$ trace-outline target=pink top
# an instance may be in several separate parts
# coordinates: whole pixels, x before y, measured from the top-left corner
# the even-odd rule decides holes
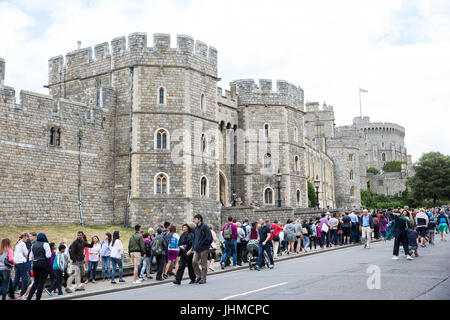
[[[216,250],[217,248],[217,238],[215,233],[212,229],[211,231],[212,237],[213,241],[212,241],[210,249]]]

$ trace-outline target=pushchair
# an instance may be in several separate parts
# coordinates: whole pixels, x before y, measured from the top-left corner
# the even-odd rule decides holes
[[[247,245],[247,247],[249,266],[250,270],[251,270],[257,266],[258,260],[259,244],[258,240],[250,240]],[[269,264],[266,254],[263,254],[263,258],[262,260],[261,267],[264,267]]]

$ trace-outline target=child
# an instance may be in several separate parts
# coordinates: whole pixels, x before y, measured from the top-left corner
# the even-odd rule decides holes
[[[418,257],[419,256],[418,251],[418,234],[416,230],[411,228],[412,229],[408,229],[408,239],[409,255],[411,256],[413,252],[413,250],[416,257]]]
[[[58,253],[55,257],[54,262],[52,265],[52,269],[54,272],[54,279],[51,286],[48,290],[50,296],[53,296],[54,292],[53,291],[58,288],[58,295],[65,295],[65,294],[62,290],[62,281],[64,273],[67,263],[67,259],[65,254],[66,247],[64,244],[60,244],[58,248]]]
[[[54,260],[56,256],[55,249],[55,243],[52,242],[50,243],[49,244],[51,252],[51,256],[49,260],[50,260],[50,266],[53,266]],[[55,279],[55,274],[53,268],[51,268],[50,275],[50,283],[53,283]],[[48,295],[52,296],[51,291],[47,289],[45,289]]]
[[[428,225],[429,241],[430,244],[433,245],[434,245],[435,231],[437,231],[437,225],[435,221],[434,222],[434,217],[431,217]]]

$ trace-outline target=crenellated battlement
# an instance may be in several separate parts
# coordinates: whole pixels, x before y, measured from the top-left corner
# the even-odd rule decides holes
[[[321,108],[319,102],[308,102],[305,104],[306,108],[306,112],[317,112],[321,111],[328,112],[333,112],[333,106],[329,105],[326,105],[325,101],[322,106]]]
[[[399,125],[394,123],[384,122],[370,122],[370,117],[364,117],[362,120],[359,116],[353,119],[353,124],[357,126],[357,127],[365,132],[372,133],[395,133],[403,135],[405,134],[405,128]]]
[[[217,77],[217,51],[214,47],[208,46],[199,40],[195,41],[192,37],[185,35],[177,35],[176,47],[172,49],[170,34],[162,34],[158,33],[153,35],[153,47],[147,47],[147,33],[136,33],[129,34],[127,39],[123,36],[112,39],[111,44],[105,42],[95,45],[93,50],[91,47],[84,48],[67,53],[65,58],[61,55],[49,59],[49,86],[63,82],[77,79],[81,79],[110,72],[116,69],[136,65],[163,66],[192,68],[205,73],[213,77]]]
[[[241,105],[257,104],[266,105],[288,105],[299,109],[303,111],[304,92],[302,88],[283,80],[276,80],[276,89],[273,91],[273,82],[269,79],[259,79],[259,87],[256,83],[254,79],[241,79],[230,82],[231,95],[238,95],[238,104]]]

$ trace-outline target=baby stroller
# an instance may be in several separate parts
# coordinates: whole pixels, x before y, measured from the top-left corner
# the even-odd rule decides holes
[[[258,260],[259,244],[258,240],[250,240],[247,245],[248,256],[249,266],[250,270],[251,270],[257,266]],[[261,267],[263,267],[270,264],[267,259],[268,259],[264,253],[263,256]]]

